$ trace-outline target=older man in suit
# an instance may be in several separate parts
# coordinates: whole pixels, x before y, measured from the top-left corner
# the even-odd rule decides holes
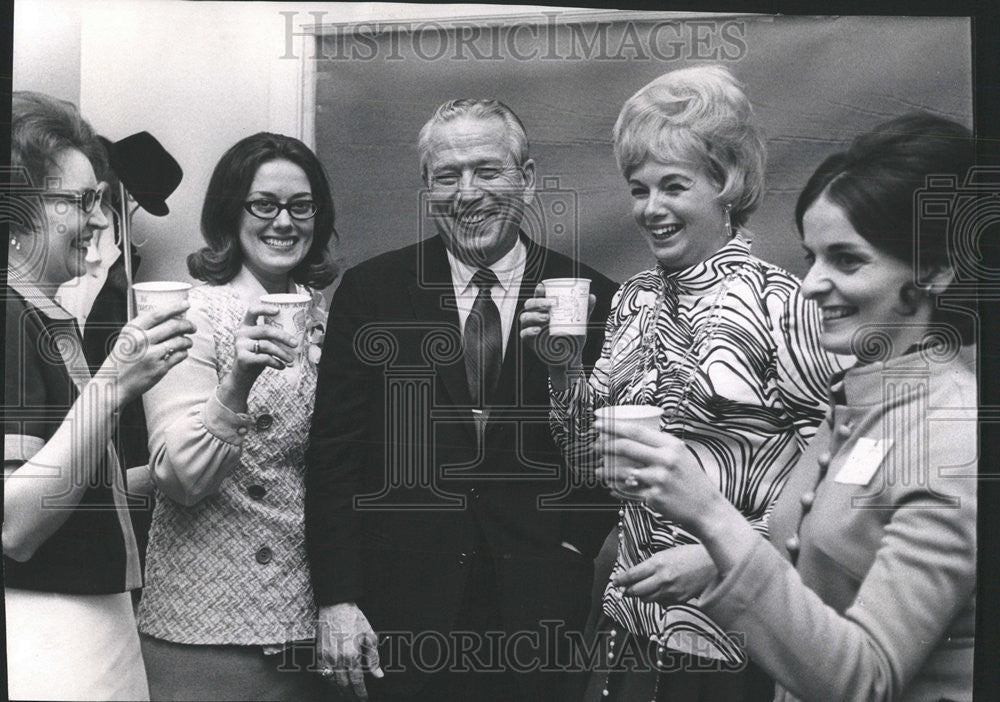
[[[421,166],[437,235],[348,269],[333,300],[323,353],[307,464],[306,535],[319,614],[319,651],[322,670],[349,697],[389,700],[556,700],[564,693],[567,632],[580,631],[586,617],[593,559],[615,519],[605,492],[574,478],[552,442],[548,422],[547,367],[518,340],[517,315],[543,278],[576,277],[591,278],[594,308],[583,354],[585,364],[596,359],[614,285],[603,275],[534,241],[546,232],[527,231],[536,178],[522,123],[510,109],[495,100],[455,100],[441,106],[420,133]]]

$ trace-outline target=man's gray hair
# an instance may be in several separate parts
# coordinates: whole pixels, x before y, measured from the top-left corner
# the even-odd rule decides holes
[[[430,143],[431,133],[436,126],[463,117],[483,120],[498,119],[505,125],[510,152],[520,167],[528,158],[529,144],[523,124],[513,111],[503,103],[494,99],[472,99],[464,98],[449,101],[438,107],[433,115],[421,129],[418,141],[421,175],[428,182],[427,166],[430,154]]]

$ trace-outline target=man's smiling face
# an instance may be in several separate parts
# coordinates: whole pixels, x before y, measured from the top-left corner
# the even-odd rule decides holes
[[[519,165],[513,152],[506,125],[500,118],[482,119],[464,116],[434,126],[430,136],[426,172],[433,214],[438,230],[449,249],[457,257],[472,266],[488,266],[510,251],[516,241],[524,210],[534,194],[534,164],[530,159]]]

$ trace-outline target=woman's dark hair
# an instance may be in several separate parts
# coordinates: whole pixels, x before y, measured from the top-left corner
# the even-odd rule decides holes
[[[805,212],[822,196],[841,208],[857,233],[879,250],[907,263],[920,262],[921,266],[949,266],[948,223],[937,218],[919,221],[919,235],[915,201],[916,192],[927,185],[927,176],[948,175],[961,184],[976,157],[971,132],[956,122],[925,113],[911,113],[881,124],[871,131],[856,138],[845,151],[830,156],[817,169],[799,196],[795,210],[796,223],[801,236]],[[959,314],[948,314],[943,310],[935,309],[933,321],[954,324],[966,341],[971,330],[969,317]]]
[[[334,223],[335,213],[329,182],[322,164],[311,150],[298,139],[282,135],[261,132],[239,141],[222,156],[212,175],[206,194],[201,216],[201,232],[208,245],[189,255],[187,261],[189,272],[194,277],[212,284],[223,284],[232,280],[241,268],[243,257],[239,241],[241,219],[245,212],[244,203],[259,168],[265,163],[277,160],[288,160],[303,169],[309,181],[313,199],[319,206],[314,222],[312,246],[303,261],[291,271],[292,280],[321,290],[332,283],[339,271],[329,248],[330,238],[337,239]]]

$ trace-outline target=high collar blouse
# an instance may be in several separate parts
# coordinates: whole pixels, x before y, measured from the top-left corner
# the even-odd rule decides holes
[[[844,362],[820,349],[818,309],[801,296],[797,278],[751,255],[749,242],[738,235],[706,260],[681,271],[667,272],[658,267],[637,274],[623,284],[612,301],[602,353],[589,378],[551,396],[553,434],[571,466],[588,476],[598,461],[591,448],[597,434],[591,429],[594,408],[620,404],[652,404],[665,409],[661,429],[681,438],[719,489],[761,533],[766,533],[769,512],[789,472],[823,416],[827,379]],[[604,596],[604,612],[633,633],[660,636],[676,649],[733,661],[742,660],[740,650],[691,603],[668,607],[626,596],[609,583]],[[619,555],[613,573],[619,573],[674,545],[696,543],[692,536],[639,503],[627,502],[622,505]]]

